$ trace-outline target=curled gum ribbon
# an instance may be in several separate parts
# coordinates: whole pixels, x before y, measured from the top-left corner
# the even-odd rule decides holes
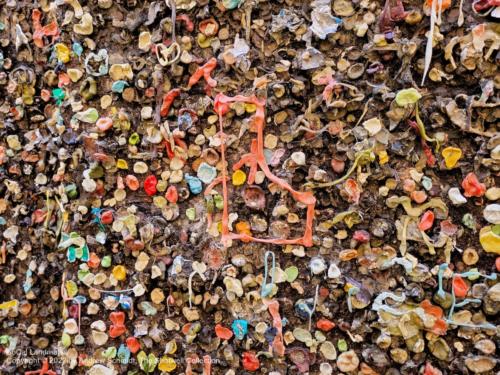
[[[173,64],[179,60],[181,52],[180,46],[177,42],[173,42],[170,46],[167,46],[162,43],[155,44],[155,51],[157,59],[161,66],[168,66]]]
[[[254,116],[254,128],[257,134],[256,138],[251,141],[250,153],[243,155],[239,161],[233,166],[233,170],[239,169],[244,165],[250,168],[248,183],[253,185],[258,166],[263,171],[266,177],[274,183],[290,193],[294,200],[306,205],[307,209],[305,229],[302,237],[291,239],[269,238],[257,238],[247,234],[237,234],[229,231],[229,219],[228,194],[227,181],[228,179],[226,167],[222,168],[222,176],[213,181],[206,189],[204,194],[208,195],[214,187],[220,183],[222,184],[223,198],[222,228],[221,239],[223,245],[227,246],[230,240],[243,240],[249,242],[269,243],[278,245],[297,244],[308,247],[312,246],[312,228],[314,217],[314,208],[317,200],[311,192],[302,192],[294,190],[286,181],[278,177],[272,173],[266,161],[264,153],[265,100],[258,99],[255,95],[249,96],[238,95],[231,97],[219,93],[215,98],[214,103],[214,108],[219,117],[219,129],[222,141],[221,144],[221,157],[222,165],[225,166],[226,160],[225,150],[226,146],[226,136],[224,132],[223,125],[224,115],[229,112],[229,104],[237,102],[242,103],[252,104],[256,106],[256,112]]]

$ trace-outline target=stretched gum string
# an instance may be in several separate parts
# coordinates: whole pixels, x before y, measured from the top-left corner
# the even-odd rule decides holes
[[[222,183],[223,197],[222,230],[221,241],[225,247],[229,239],[241,239],[254,242],[278,244],[300,244],[308,247],[312,245],[312,227],[316,200],[313,194],[309,192],[300,192],[295,190],[285,181],[274,175],[270,170],[265,158],[264,151],[263,136],[265,116],[265,101],[261,101],[254,95],[250,97],[240,95],[229,97],[219,93],[215,99],[214,106],[219,118],[219,128],[222,139],[221,146],[222,176],[217,178],[205,188],[204,196],[208,195],[218,184]],[[227,176],[225,152],[225,135],[223,127],[223,115],[229,111],[228,104],[234,102],[248,103],[256,105],[255,124],[257,139],[252,140],[250,154],[246,154],[232,169],[236,170],[244,164],[250,164],[249,184],[254,182],[257,165],[261,168],[267,178],[289,192],[295,200],[307,206],[306,227],[303,237],[295,239],[262,239],[247,235],[230,233],[228,226],[229,220],[228,203]],[[274,351],[280,356],[284,356],[285,350],[282,329],[282,322],[279,313],[279,302],[276,300],[264,301],[273,319],[273,326],[278,330],[273,342]],[[187,88],[192,88],[203,76],[209,87],[215,87],[217,83],[210,75],[216,66],[217,60],[213,57],[204,65],[196,70],[189,80]],[[210,375],[211,369],[211,362],[204,356],[204,375]],[[191,364],[189,362],[186,369],[186,375],[192,374]],[[207,214],[207,221],[211,223],[211,214]],[[333,83],[329,82],[329,86]]]
[[[239,95],[231,97],[222,94],[218,94],[215,98],[214,105],[216,113],[219,115],[219,130],[222,138],[221,147],[221,153],[222,165],[225,166],[225,135],[223,127],[223,116],[229,109],[228,104],[235,102],[253,104],[257,107],[254,119],[254,124],[257,134],[257,138],[253,140],[250,153],[243,156],[241,160],[234,165],[233,169],[237,169],[244,164],[250,164],[251,174],[252,180],[256,171],[256,167],[259,166],[269,180],[291,193],[292,197],[297,201],[306,205],[307,209],[305,231],[302,237],[294,239],[268,239],[256,238],[247,234],[242,234],[230,233],[228,226],[229,218],[228,205],[227,172],[225,167],[222,168],[222,181],[216,179],[209,187],[209,191],[213,189],[215,185],[222,182],[223,197],[222,232],[221,240],[225,247],[229,240],[236,239],[254,242],[267,243],[280,245],[289,244],[299,244],[307,247],[312,246],[312,227],[314,216],[314,209],[316,200],[311,192],[300,192],[295,190],[285,181],[273,174],[270,170],[265,158],[264,151],[264,141],[265,101],[259,99],[254,95],[250,97]]]
[[[222,139],[221,147],[222,171],[222,178],[215,179],[205,190],[204,195],[208,195],[216,185],[222,182],[223,196],[222,232],[221,241],[226,247],[229,240],[236,239],[245,240],[250,242],[270,243],[279,245],[292,244],[300,244],[308,247],[312,246],[312,227],[316,200],[312,193],[295,191],[287,182],[274,175],[270,170],[265,159],[263,139],[263,135],[265,116],[265,100],[260,100],[254,95],[250,97],[240,95],[229,97],[219,93],[215,98],[214,107],[219,117],[219,128]],[[223,128],[223,115],[229,111],[228,104],[235,102],[248,103],[256,105],[255,124],[258,139],[252,141],[251,153],[245,155],[233,168],[237,169],[244,164],[250,164],[249,183],[253,183],[258,166],[262,169],[267,178],[292,194],[293,198],[299,202],[306,204],[307,208],[305,231],[303,237],[295,239],[266,239],[256,238],[247,234],[240,234],[230,233],[228,228],[229,218],[228,206],[227,173],[225,166],[225,134]],[[190,78],[188,84],[188,90],[203,77],[206,81],[209,87],[214,87],[218,84],[210,75],[217,65],[217,59],[211,58],[202,66],[197,69]],[[207,214],[207,222],[212,223],[211,214]]]
[[[279,302],[274,299],[269,301],[269,300],[264,299],[263,302],[267,307],[269,312],[273,319],[273,325],[275,329],[276,327],[277,332],[274,338],[272,346],[274,350],[274,352],[280,356],[284,356],[285,352],[284,340],[282,330],[282,323],[281,318],[279,312]]]
[[[180,89],[176,88],[169,91],[169,92],[165,94],[161,105],[160,111],[160,115],[163,116],[167,116],[171,106],[175,99],[175,98],[179,96],[181,92]]]

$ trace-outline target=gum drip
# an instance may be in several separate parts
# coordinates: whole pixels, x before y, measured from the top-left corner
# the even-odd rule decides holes
[[[274,175],[270,170],[265,158],[264,151],[263,136],[265,116],[265,100],[260,100],[254,95],[250,97],[239,95],[233,97],[229,97],[219,93],[215,98],[214,105],[215,111],[219,117],[219,128],[222,141],[221,145],[222,173],[222,177],[217,179],[207,187],[204,194],[207,195],[217,184],[222,183],[223,197],[222,231],[221,240],[223,245],[227,246],[229,241],[234,239],[249,242],[271,243],[276,245],[299,244],[308,247],[312,246],[312,227],[314,216],[314,209],[316,201],[314,195],[310,192],[300,192],[295,190],[285,181]],[[229,221],[227,181],[228,177],[225,165],[226,160],[225,155],[225,143],[226,137],[223,127],[223,117],[229,110],[229,103],[237,103],[235,102],[253,104],[257,107],[254,122],[257,138],[252,140],[250,153],[243,155],[241,159],[232,167],[234,171],[245,165],[250,168],[248,183],[253,185],[258,166],[262,170],[267,178],[289,192],[295,200],[307,206],[306,225],[303,237],[292,239],[268,239],[256,238],[247,234],[242,234],[230,233],[228,225]]]
[[[279,312],[279,308],[280,306],[278,301],[274,299],[272,300],[268,300],[264,299],[263,302],[267,307],[269,312],[273,319],[273,325],[275,329],[276,327],[277,332],[274,338],[272,345],[274,352],[280,356],[284,356],[285,352],[285,348],[284,343],[282,329],[282,321]]]

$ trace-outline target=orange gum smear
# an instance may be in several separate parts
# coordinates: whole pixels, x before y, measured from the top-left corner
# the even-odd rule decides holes
[[[438,306],[432,305],[431,301],[427,300],[422,301],[420,305],[424,310],[428,314],[436,318],[434,325],[430,331],[438,335],[445,335],[447,330],[447,324],[443,317],[443,310]]]
[[[270,300],[264,299],[263,302],[267,307],[273,319],[273,325],[275,329],[276,327],[277,332],[274,338],[272,346],[274,350],[274,352],[280,356],[284,356],[285,352],[285,348],[284,343],[282,329],[282,321],[279,312],[279,302],[274,299]]]
[[[3,240],[2,244],[0,252],[1,252],[1,259],[0,264],[5,264],[6,262],[6,242],[4,241]]]
[[[197,68],[197,69],[190,78],[188,82],[188,90],[193,86],[203,77],[207,83],[209,88],[215,87],[217,85],[217,81],[210,76],[210,75],[215,68],[217,64],[217,60],[213,57],[206,62],[203,66]]]
[[[33,40],[35,45],[40,48],[44,48],[43,36],[52,36],[52,43],[59,35],[59,30],[56,21],[53,21],[46,26],[42,26],[41,23],[42,12],[38,9],[34,9],[32,13],[32,19],[34,32],[33,35]]]
[[[219,117],[219,127],[221,139],[221,154],[222,164],[224,167],[226,162],[225,151],[225,145],[226,137],[223,127],[223,117],[229,110],[229,103],[233,103],[238,102],[252,104],[256,105],[256,112],[254,116],[254,128],[257,134],[257,138],[252,140],[250,153],[243,155],[241,159],[232,167],[234,171],[245,165],[250,168],[248,183],[253,184],[257,170],[257,165],[262,170],[267,178],[291,194],[293,199],[307,206],[306,225],[303,237],[292,239],[268,239],[256,238],[246,234],[240,234],[230,233],[228,226],[229,221],[228,196],[227,182],[228,178],[226,168],[222,167],[222,177],[215,180],[206,188],[205,196],[218,184],[222,182],[223,198],[222,231],[221,239],[224,246],[227,246],[229,240],[235,239],[250,242],[270,243],[278,245],[295,244],[299,244],[308,247],[312,246],[312,229],[316,199],[311,192],[300,192],[295,190],[284,180],[278,177],[271,172],[265,159],[264,148],[265,104],[265,100],[260,100],[254,95],[250,97],[239,95],[233,97],[229,97],[219,93],[215,98],[214,105],[215,111]]]

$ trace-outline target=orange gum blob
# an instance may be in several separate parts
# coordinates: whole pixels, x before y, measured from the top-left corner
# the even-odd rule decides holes
[[[52,36],[52,42],[59,37],[59,30],[57,24],[55,20],[45,26],[42,26],[41,23],[42,12],[38,9],[34,9],[32,13],[32,19],[34,32],[33,35],[33,40],[35,45],[40,48],[44,48],[44,44],[43,37],[46,36]]]
[[[243,155],[241,159],[232,167],[234,171],[245,165],[250,168],[248,183],[251,184],[255,181],[255,175],[258,167],[262,170],[267,178],[291,194],[294,200],[307,206],[306,224],[304,233],[302,237],[293,239],[268,239],[256,238],[247,234],[238,234],[229,232],[228,224],[229,220],[228,195],[227,182],[228,178],[226,168],[222,168],[222,176],[213,181],[205,190],[205,196],[218,184],[222,182],[223,198],[222,231],[221,241],[223,245],[227,246],[229,240],[242,240],[250,242],[270,243],[278,245],[297,244],[308,247],[312,246],[312,229],[316,199],[311,192],[300,192],[295,190],[284,180],[276,176],[271,172],[265,159],[264,150],[265,103],[265,100],[260,100],[254,95],[250,97],[239,95],[233,97],[229,97],[219,93],[215,98],[214,103],[215,110],[219,117],[219,128],[222,141],[221,146],[221,157],[222,165],[226,164],[225,149],[225,142],[226,138],[223,127],[223,117],[229,110],[229,104],[236,102],[254,104],[256,107],[256,112],[254,116],[254,128],[257,135],[256,139],[253,138],[250,149],[250,153]]]
[[[188,82],[188,90],[193,86],[203,77],[207,83],[210,88],[217,86],[217,81],[210,76],[211,72],[216,68],[217,62],[216,58],[211,58],[202,66],[197,68],[197,69],[190,78]]]
[[[104,132],[110,129],[113,125],[113,121],[111,118],[107,117],[103,117],[103,118],[98,119],[96,123],[96,127],[97,127],[99,131]]]

